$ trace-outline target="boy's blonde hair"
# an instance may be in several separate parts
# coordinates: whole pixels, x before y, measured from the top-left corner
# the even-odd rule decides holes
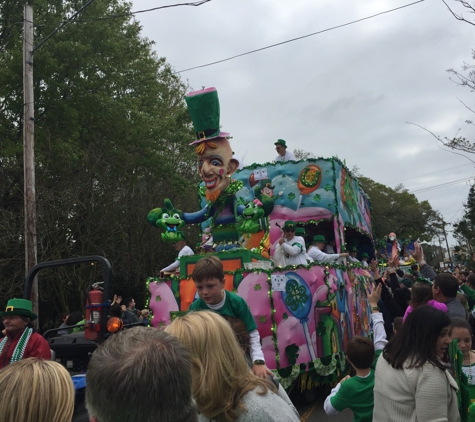
[[[37,358],[26,358],[10,365],[0,371],[0,419],[4,422],[16,422],[20,421],[37,422],[60,422],[71,421],[74,409],[75,392],[71,377],[65,368],[56,362],[41,360]]]
[[[194,268],[192,273],[192,277],[195,282],[202,282],[211,279],[216,278],[221,281],[225,280],[224,279],[224,271],[223,266],[220,260],[216,256],[212,255],[203,258],[199,260]]]
[[[259,378],[253,374],[245,360],[244,354],[229,323],[222,316],[210,311],[198,311],[189,313],[176,319],[165,330],[175,336],[182,342],[191,353],[192,385],[193,395],[199,410],[205,417],[220,422],[230,422],[235,420],[242,412],[246,410],[242,402],[244,395],[255,388],[260,386],[259,394],[266,394],[268,390],[275,392],[275,386],[266,379]]]

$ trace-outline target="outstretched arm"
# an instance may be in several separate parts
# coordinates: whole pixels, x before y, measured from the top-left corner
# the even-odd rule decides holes
[[[435,279],[436,275],[437,275],[433,269],[428,265],[424,259],[422,248],[417,242],[414,244],[415,248],[415,249],[412,253],[414,259],[418,262],[423,276],[428,279],[431,280]]]

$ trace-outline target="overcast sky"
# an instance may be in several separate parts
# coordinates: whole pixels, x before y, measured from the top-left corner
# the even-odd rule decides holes
[[[180,73],[194,90],[215,86],[220,96],[222,129],[231,133],[233,150],[244,158],[246,164],[272,161],[276,155],[273,143],[279,138],[285,139],[290,149],[302,149],[323,157],[337,156],[345,160],[350,169],[357,165],[361,174],[393,188],[400,182],[420,200],[429,200],[433,208],[441,212],[446,222],[455,222],[463,213],[462,203],[468,196],[469,182],[463,181],[443,187],[423,190],[445,183],[475,176],[474,164],[464,157],[443,151],[430,134],[409,122],[425,127],[438,135],[452,137],[458,134],[475,141],[475,131],[464,122],[475,117],[461,102],[474,107],[475,93],[450,81],[447,68],[461,69],[464,61],[470,63],[475,30],[472,26],[455,20],[441,0],[426,0],[420,3],[353,24],[211,66]],[[165,58],[178,71],[205,64],[347,23],[409,4],[411,0],[292,0],[213,0],[198,7],[177,7],[135,15],[143,27],[142,35],[154,41],[157,54]],[[136,11],[173,3],[162,0],[134,0],[132,10]],[[470,18],[468,13],[453,0],[446,0],[455,10]]]

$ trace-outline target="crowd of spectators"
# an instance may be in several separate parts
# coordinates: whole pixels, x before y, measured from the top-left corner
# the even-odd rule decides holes
[[[123,319],[126,328],[102,343],[92,355],[87,372],[86,405],[92,422],[126,421],[229,422],[299,421],[299,414],[275,376],[266,366],[256,325],[246,302],[235,294],[224,289],[225,278],[222,263],[216,256],[209,255],[198,261],[192,275],[198,297],[187,314],[176,318],[164,331],[149,327],[150,313],[148,309],[138,310],[132,297],[114,296],[110,313]],[[353,411],[355,421],[366,422],[439,421],[460,422],[459,385],[453,377],[453,367],[448,352],[455,338],[461,355],[463,373],[470,388],[471,399],[475,399],[475,353],[472,349],[474,318],[471,311],[475,301],[475,274],[457,269],[452,273],[442,272],[438,274],[425,262],[422,250],[416,243],[412,256],[418,262],[408,272],[401,271],[397,257],[389,260],[383,274],[375,259],[370,262],[366,271],[372,282],[366,287],[374,340],[356,335],[348,341],[345,352],[354,376],[344,376],[331,391],[324,404],[327,415],[335,415],[347,408]],[[71,421],[74,404],[74,389],[68,371],[45,356],[24,355],[16,357],[15,352],[0,372],[0,413],[5,421]],[[27,333],[29,321],[37,316],[31,312],[29,301],[19,301],[4,312],[7,334],[13,339]],[[82,329],[85,322],[81,311],[61,315],[60,335]],[[322,252],[324,239],[316,237],[315,247]]]
[[[473,306],[475,302],[475,274],[456,267],[454,271],[434,271],[424,259],[422,248],[416,242],[412,257],[417,263],[412,265],[410,270],[405,272],[399,266],[399,257],[389,259],[384,274],[379,273],[381,268],[375,260],[370,263],[368,275],[374,280],[374,287],[368,295],[374,334],[374,345],[367,339],[357,336],[348,341],[346,352],[348,361],[357,373],[353,378],[343,377],[325,401],[325,410],[328,415],[334,415],[347,408],[354,412],[355,421],[370,422],[437,421],[458,422],[463,414],[466,418],[469,404],[475,400],[475,376],[475,353],[472,349]],[[462,360],[462,374],[456,375],[456,367],[458,359]],[[449,352],[455,339],[458,349],[450,359]],[[465,394],[470,397],[466,401],[458,399]],[[382,340],[386,341],[386,337],[390,339],[383,347]]]

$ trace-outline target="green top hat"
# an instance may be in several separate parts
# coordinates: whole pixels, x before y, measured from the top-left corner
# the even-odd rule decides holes
[[[12,315],[26,316],[33,320],[37,319],[37,315],[32,312],[32,302],[28,300],[24,299],[10,299],[7,304],[5,312],[0,312],[0,317],[4,317]]]
[[[275,186],[272,186],[272,182],[271,179],[262,179],[260,182],[260,187],[262,188],[267,187],[271,189],[275,189]]]
[[[282,139],[278,139],[278,141],[273,144],[276,145],[281,145],[285,148],[287,148],[286,141]]]
[[[369,255],[367,253],[363,252],[361,255],[361,258],[369,258]]]
[[[213,139],[221,137],[228,137],[230,133],[222,132],[220,130],[220,108],[218,94],[215,88],[211,87],[203,90],[192,92],[185,97],[191,119],[196,133],[197,139],[189,145],[195,145]]]
[[[296,235],[301,236],[305,236],[306,234],[305,228],[303,227],[297,227],[296,230]]]
[[[283,228],[282,228],[284,231],[288,229],[291,229],[296,230],[297,227],[295,222],[293,220],[289,220],[285,222]]]
[[[315,235],[313,238],[313,243],[325,243],[325,239],[324,235]]]

